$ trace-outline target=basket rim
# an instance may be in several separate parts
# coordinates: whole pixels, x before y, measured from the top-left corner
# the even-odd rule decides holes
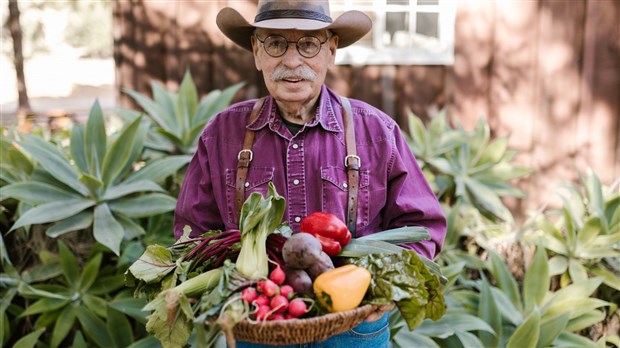
[[[257,343],[276,345],[289,344],[298,344],[314,341],[321,341],[327,338],[347,331],[358,325],[379,306],[372,304],[367,304],[348,311],[329,313],[320,316],[271,321],[251,322],[245,319],[235,325],[232,331],[235,340],[246,340]],[[306,333],[298,336],[301,330]],[[268,333],[265,337],[263,333]],[[273,334],[277,332],[280,334]]]
[[[364,313],[370,314],[380,306],[373,304],[367,304],[350,310],[338,312],[329,313],[319,316],[304,318],[297,318],[291,319],[270,321],[268,320],[255,323],[251,322],[247,319],[242,320],[239,324],[248,325],[262,326],[266,327],[271,326],[278,326],[287,325],[292,326],[300,323],[311,324],[315,322],[319,323],[321,322],[348,317]]]

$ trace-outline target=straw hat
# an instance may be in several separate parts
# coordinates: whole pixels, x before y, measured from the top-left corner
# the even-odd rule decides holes
[[[345,47],[355,42],[368,33],[372,25],[370,18],[362,12],[353,10],[345,12],[335,20],[331,18],[329,8],[329,0],[258,0],[258,12],[252,24],[233,8],[227,7],[218,12],[216,22],[221,31],[231,40],[245,49],[252,50],[250,38],[255,28],[284,29],[305,30],[309,31],[314,30],[328,29],[339,36],[339,48]]]

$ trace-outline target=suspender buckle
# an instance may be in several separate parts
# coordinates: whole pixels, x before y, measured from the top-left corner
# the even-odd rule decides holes
[[[253,154],[252,150],[246,149],[241,149],[243,150],[239,151],[237,159],[240,160],[241,160],[242,153],[249,153],[249,161],[250,163],[253,159]]]
[[[359,156],[355,155],[347,155],[344,160],[345,169],[346,168],[355,170],[359,170],[361,166],[361,160]],[[348,164],[350,159],[353,159],[357,161],[357,163]]]

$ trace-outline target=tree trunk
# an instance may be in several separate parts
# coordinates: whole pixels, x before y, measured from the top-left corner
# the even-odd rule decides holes
[[[16,74],[18,97],[18,102],[17,119],[20,126],[23,124],[27,115],[31,111],[29,101],[26,84],[24,73],[24,60],[22,48],[22,31],[20,21],[20,15],[17,0],[9,0],[8,4],[9,8],[9,13],[8,26],[13,41],[14,63]]]

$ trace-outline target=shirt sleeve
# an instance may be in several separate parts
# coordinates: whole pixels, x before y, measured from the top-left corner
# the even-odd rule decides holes
[[[197,236],[210,230],[217,229],[223,229],[224,225],[216,202],[214,196],[212,182],[207,150],[205,145],[203,132],[196,151],[187,169],[178,198],[174,216],[174,235],[177,240],[183,233],[183,229],[187,224],[192,230],[191,236]]]
[[[424,227],[428,230],[431,240],[402,245],[432,259],[439,253],[443,245],[446,232],[446,220],[438,200],[426,180],[414,156],[402,135],[399,127],[395,126],[393,130],[394,141],[388,174],[387,193],[387,202],[383,221],[385,229],[389,229],[407,226],[419,226]]]

